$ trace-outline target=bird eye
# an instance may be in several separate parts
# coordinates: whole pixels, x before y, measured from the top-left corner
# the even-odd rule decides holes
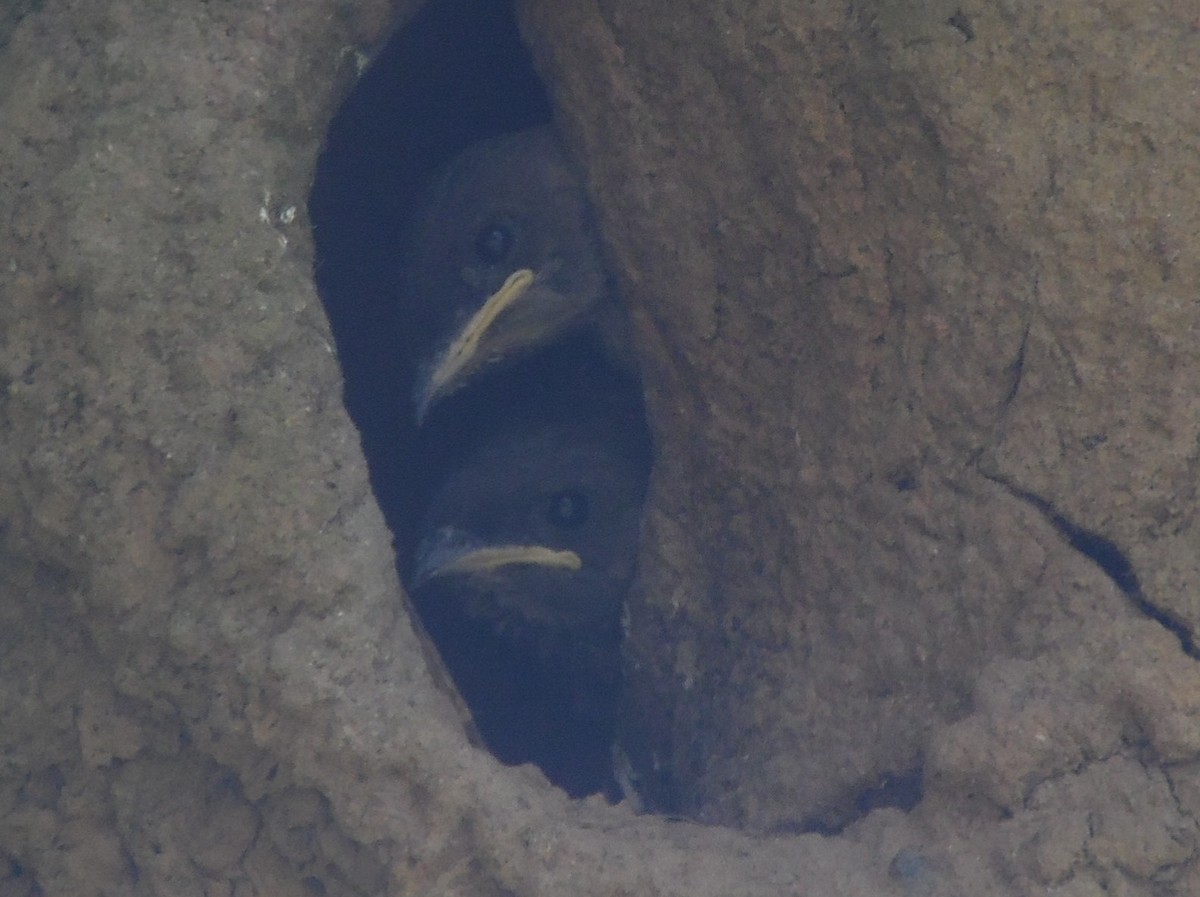
[[[490,221],[480,230],[476,236],[474,247],[476,254],[480,260],[489,265],[499,264],[507,259],[512,252],[516,239],[513,224],[506,219],[501,218]]]
[[[549,508],[549,518],[551,523],[560,529],[569,530],[576,529],[587,522],[589,510],[587,498],[577,490],[569,489],[556,494],[551,498]]]

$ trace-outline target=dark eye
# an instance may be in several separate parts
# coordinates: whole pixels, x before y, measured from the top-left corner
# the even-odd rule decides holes
[[[589,510],[587,498],[577,490],[569,489],[558,493],[551,498],[548,515],[551,523],[560,529],[569,530],[577,529],[587,522]]]
[[[486,264],[495,265],[505,261],[512,253],[516,239],[514,228],[511,221],[503,218],[491,221],[482,228],[476,236],[474,247],[477,257]]]

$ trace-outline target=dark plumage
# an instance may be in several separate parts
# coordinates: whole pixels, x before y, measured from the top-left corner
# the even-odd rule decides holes
[[[491,750],[506,763],[534,762],[570,793],[585,794],[606,787],[619,671],[622,607],[634,570],[651,450],[635,382],[606,364],[602,354],[582,336],[548,348],[458,394],[442,405],[422,431],[421,470],[429,477],[406,574],[411,595]]]
[[[459,154],[437,174],[405,233],[399,302],[405,343],[416,370],[414,397],[417,421],[422,421],[432,406],[472,382],[485,367],[517,360],[575,330],[594,326],[615,364],[629,364],[624,319],[603,268],[599,246],[582,183],[554,132],[545,126],[482,141]]]
[[[501,431],[450,473],[432,497],[420,529],[422,536],[414,557],[413,584],[416,589],[440,579],[453,578],[485,604],[478,613],[517,616],[533,623],[559,627],[589,626],[615,617],[632,572],[644,484],[644,466],[613,447],[610,436],[589,421],[570,425],[544,426],[524,432]]]
[[[633,574],[650,454],[649,441],[622,310],[607,278],[582,184],[554,133],[546,126],[483,141],[455,157],[435,176],[405,235],[398,309],[407,357],[413,366],[416,431],[412,474],[420,482],[405,553],[408,590],[489,748],[505,763],[536,762],[552,781],[577,796],[608,788],[620,662],[621,612]]]

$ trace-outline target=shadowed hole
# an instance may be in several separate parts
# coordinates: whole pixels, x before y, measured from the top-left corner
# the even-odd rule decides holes
[[[402,347],[398,260],[406,225],[433,174],[449,159],[480,140],[550,121],[550,105],[517,29],[511,4],[489,0],[432,0],[381,49],[332,122],[309,203],[317,251],[316,280],[331,321],[344,376],[346,407],[359,428],[375,494],[395,537],[399,566],[423,623],[467,703],[482,741],[503,763],[536,763],[556,785],[576,796],[599,792],[615,795],[611,753],[620,680],[620,620],[614,613],[587,627],[584,635],[503,607],[482,612],[462,599],[452,578],[425,583],[416,576],[420,561],[458,550],[452,534],[443,546],[428,547],[433,535],[423,530],[427,507],[451,478],[498,442],[551,422],[565,434],[590,433],[588,420],[599,415],[624,436],[603,441],[601,448],[630,466],[642,490],[650,466],[650,448],[638,381],[614,367],[602,347],[588,335],[569,335],[502,374],[489,374],[443,403],[418,428],[411,399],[418,371]],[[596,498],[572,487],[555,490],[545,513],[546,524],[571,535],[585,529],[598,517]],[[513,235],[497,226],[479,233],[476,243],[488,261],[503,262]],[[536,569],[526,578],[538,588]]]

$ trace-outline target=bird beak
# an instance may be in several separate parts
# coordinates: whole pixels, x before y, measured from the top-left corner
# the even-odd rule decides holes
[[[535,273],[529,269],[519,269],[509,276],[499,290],[492,294],[467,322],[444,351],[437,358],[432,369],[420,385],[417,397],[417,421],[419,426],[428,411],[437,401],[453,392],[465,383],[473,372],[486,362],[488,353],[481,349],[497,318],[528,292],[535,279]]]
[[[487,576],[513,566],[537,567],[575,572],[582,568],[582,560],[575,551],[554,549],[543,545],[483,545],[455,528],[442,528],[432,537],[423,541],[417,552],[417,567],[412,587],[416,589],[434,579],[456,575],[479,578]]]

